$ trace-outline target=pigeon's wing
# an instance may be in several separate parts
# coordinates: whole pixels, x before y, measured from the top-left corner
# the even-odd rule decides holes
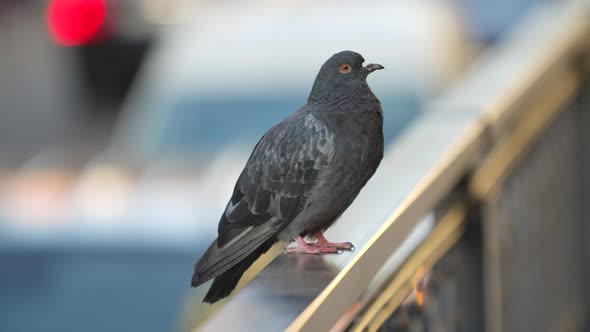
[[[198,277],[198,285],[228,270],[282,230],[306,205],[309,192],[318,178],[321,169],[331,164],[334,154],[334,135],[326,126],[309,112],[299,111],[273,127],[261,138],[249,159],[236,184],[232,196],[220,221],[218,229],[218,238],[213,243],[195,267],[195,273]]]

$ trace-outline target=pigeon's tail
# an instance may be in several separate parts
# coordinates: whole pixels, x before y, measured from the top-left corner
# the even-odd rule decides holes
[[[203,302],[212,304],[225,297],[229,296],[236,286],[244,273],[258,258],[270,249],[276,240],[272,239],[267,241],[237,264],[225,272],[215,278],[211,286],[203,300]]]
[[[214,278],[214,282],[204,301],[212,303],[228,295],[235,287],[243,273],[264,253],[269,250],[277,240],[276,234],[283,226],[282,220],[273,217],[266,222],[253,226],[232,228],[227,232],[221,234],[211,245],[195,265],[191,283],[192,287],[196,287]]]
[[[212,303],[229,295],[236,286],[242,275],[261,255],[268,251],[277,240],[276,236],[277,228],[271,222],[267,222],[260,225],[247,227],[244,229],[238,229],[239,233],[234,234],[230,240],[220,237],[211,244],[203,256],[195,265],[195,271],[191,283],[194,288],[214,278],[215,280],[203,302],[207,302]]]

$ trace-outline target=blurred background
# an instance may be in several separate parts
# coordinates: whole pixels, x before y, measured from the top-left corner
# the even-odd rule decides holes
[[[182,331],[183,308],[194,294],[187,291],[193,263],[214,238],[220,213],[252,148],[268,127],[303,105],[319,67],[331,55],[346,48],[360,52],[368,62],[382,63],[387,69],[372,76],[369,82],[384,106],[386,140],[389,145],[422,114],[424,104],[444,91],[478,55],[497,44],[526,13],[544,0],[455,0],[287,1],[243,0],[239,1],[155,0],[4,0],[0,2],[0,264],[0,331]]]

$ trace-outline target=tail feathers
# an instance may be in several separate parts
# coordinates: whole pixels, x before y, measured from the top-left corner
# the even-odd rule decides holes
[[[195,265],[194,272],[192,279],[192,287],[196,287],[224,273],[243,260],[260,247],[275,234],[274,230],[268,223],[254,227],[248,227],[228,243],[220,247],[217,239],[213,242],[204,254]]]
[[[211,286],[203,300],[203,302],[212,304],[223,298],[228,297],[235,288],[245,271],[262,255],[270,249],[275,242],[273,238],[264,243],[238,263],[220,275],[215,278]],[[193,285],[195,282],[193,275]]]

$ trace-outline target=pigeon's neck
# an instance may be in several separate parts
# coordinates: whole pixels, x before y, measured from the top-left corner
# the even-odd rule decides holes
[[[335,86],[316,79],[308,98],[308,104],[319,104],[328,103],[336,101],[341,102],[348,99],[356,99],[375,98],[369,87],[366,83],[358,86]]]

